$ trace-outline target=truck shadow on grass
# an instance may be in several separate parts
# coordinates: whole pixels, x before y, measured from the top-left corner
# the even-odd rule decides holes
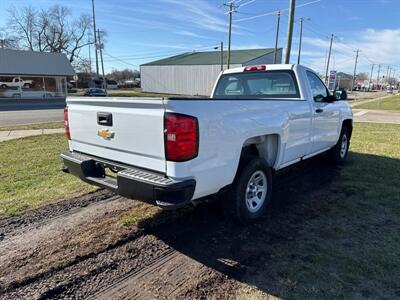
[[[237,281],[255,287],[265,294],[286,298],[329,298],[337,297],[354,298],[395,298],[400,296],[400,270],[400,238],[398,233],[400,229],[400,160],[351,152],[348,163],[342,167],[336,167],[327,163],[323,155],[277,173],[274,184],[273,201],[265,218],[254,225],[242,227],[221,216],[221,212],[215,209],[215,205],[202,205],[179,218],[173,223],[154,229],[153,234],[176,250],[216,271],[213,278],[194,288],[184,296],[190,298],[213,297],[221,290],[230,291],[232,295],[239,294]],[[160,215],[170,213],[161,211]]]

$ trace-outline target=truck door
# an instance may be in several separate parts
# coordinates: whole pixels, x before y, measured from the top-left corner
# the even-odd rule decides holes
[[[329,103],[324,100],[329,94],[329,92],[322,80],[314,73],[310,71],[306,71],[308,81],[310,85],[312,96],[312,125],[311,148],[309,152],[311,154],[331,147],[336,144],[338,137],[340,113],[338,102]]]

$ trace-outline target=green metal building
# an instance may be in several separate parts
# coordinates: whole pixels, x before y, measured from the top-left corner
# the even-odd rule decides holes
[[[227,56],[227,52],[223,52],[223,63],[221,63],[221,51],[208,51],[206,52],[195,52],[185,53],[144,64],[140,66],[141,80],[141,84],[142,90],[146,92],[165,93],[185,95],[194,95],[209,96],[211,92],[216,79],[221,71],[221,67],[226,70]],[[274,48],[262,49],[236,50],[231,51],[231,63],[230,68],[253,65],[268,64],[272,64],[274,57]],[[277,53],[277,62],[280,63],[282,56],[282,49],[280,48]]]

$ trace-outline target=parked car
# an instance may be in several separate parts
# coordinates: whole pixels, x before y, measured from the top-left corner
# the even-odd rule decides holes
[[[106,97],[107,95],[107,94],[104,90],[97,88],[88,88],[84,94],[85,96],[100,97]]]
[[[343,164],[346,160],[352,133],[352,110],[347,102],[335,99],[315,72],[301,65],[282,65],[276,64],[235,68],[223,71],[216,82],[211,98],[182,98],[154,99],[136,98],[89,100],[82,98],[68,98],[65,113],[65,129],[70,149],[61,155],[64,163],[64,171],[79,177],[86,182],[112,190],[125,197],[151,202],[167,209],[174,209],[192,203],[196,203],[213,196],[224,195],[225,207],[242,222],[250,222],[260,217],[266,209],[271,197],[273,173],[286,167],[327,151],[330,159],[337,164]],[[106,176],[106,168],[116,173],[115,177]]]
[[[118,85],[117,81],[113,80],[108,80],[106,81],[107,83],[107,89],[118,89]]]
[[[12,87],[17,87],[21,86],[22,87],[29,88],[33,86],[33,80],[24,80],[17,78],[12,78],[12,80],[8,82],[9,81],[4,81],[0,82],[0,87],[4,89]]]
[[[333,93],[336,99],[339,100],[347,100],[347,91],[345,89],[341,88],[342,89],[335,90]]]
[[[35,99],[40,98],[46,99],[44,98],[51,98],[57,96],[54,92],[38,90],[24,90],[20,91],[16,90],[8,90],[4,92],[3,93],[3,97],[10,98],[31,98]]]
[[[388,94],[393,94],[393,92],[394,88],[391,86],[387,86],[386,91]]]

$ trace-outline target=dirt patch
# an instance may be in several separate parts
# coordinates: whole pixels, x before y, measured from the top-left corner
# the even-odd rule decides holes
[[[101,299],[249,299],[298,298],[360,298],[366,295],[372,298],[395,298],[399,290],[398,281],[377,281],[374,276],[387,276],[383,268],[392,269],[392,262],[385,257],[397,259],[395,243],[387,237],[381,238],[383,232],[389,232],[392,239],[398,238],[394,233],[400,229],[399,221],[382,207],[371,211],[370,203],[353,198],[361,192],[356,187],[337,185],[344,170],[325,163],[324,157],[318,157],[277,174],[274,180],[273,202],[266,217],[256,224],[245,227],[237,225],[227,218],[221,217],[221,210],[217,204],[206,204],[174,213],[162,211],[146,219],[140,218],[138,212],[148,213],[146,207],[135,201],[114,197],[95,202],[63,216],[8,236],[0,244],[1,280],[3,289],[0,293],[0,299],[54,299],[58,298]],[[348,168],[364,161],[358,157],[356,161],[353,155]],[[373,255],[378,248],[382,252],[388,252],[390,256],[382,257]],[[374,272],[365,272],[369,263],[374,265]],[[367,232],[372,241],[363,237]],[[377,165],[383,164],[379,159]]]
[[[113,193],[105,190],[99,190],[79,197],[63,199],[56,202],[41,206],[41,207],[28,211],[20,215],[0,218],[0,241],[9,236],[20,233],[27,227],[48,221],[50,219],[69,213],[73,213],[73,212],[87,206],[92,203],[103,201],[113,196]]]

